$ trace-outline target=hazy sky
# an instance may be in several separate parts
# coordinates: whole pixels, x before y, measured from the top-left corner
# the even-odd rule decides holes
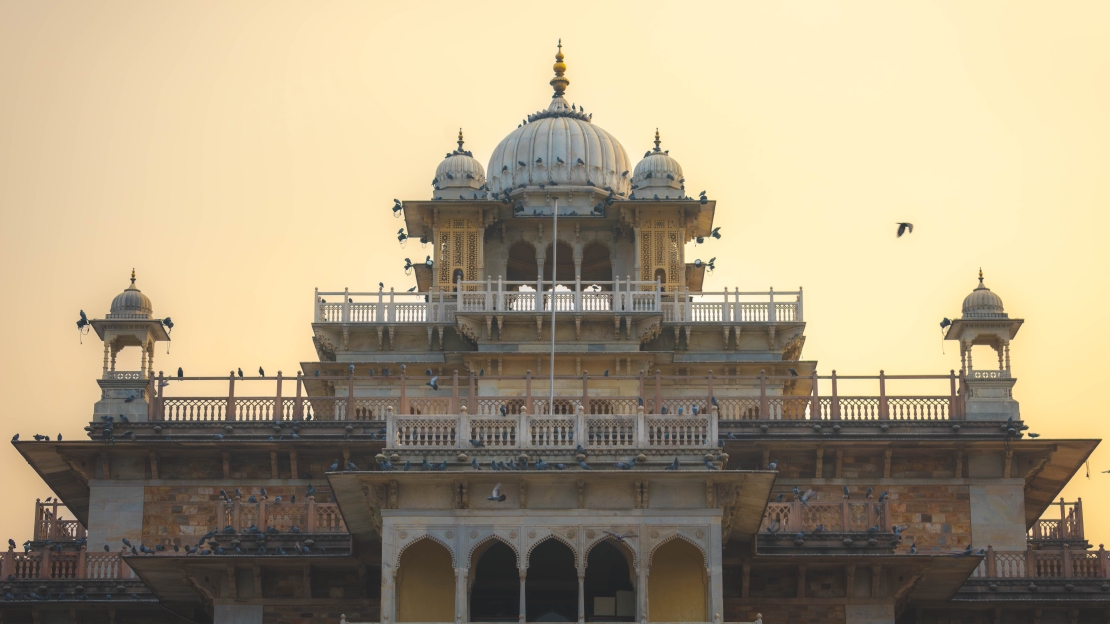
[[[74,324],[79,308],[102,317],[134,267],[157,315],[175,319],[173,352],[157,351],[156,368],[219,376],[236,367],[291,371],[314,355],[310,329],[312,288],[372,290],[380,280],[401,290],[412,286],[395,241],[391,199],[428,199],[433,171],[461,127],[480,162],[525,115],[547,105],[555,39],[563,38],[572,101],[582,105],[638,159],[659,126],[664,146],[683,165],[689,189],[715,198],[723,238],[687,255],[718,260],[705,288],[805,289],[807,340],[803,358],[817,360],[821,374],[942,373],[959,366],[954,342],[941,351],[939,319],[957,315],[981,265],[1011,315],[1028,321],[1011,348],[1025,422],[1044,437],[1101,437],[1110,433],[1100,390],[1108,372],[1106,328],[1110,165],[1110,2],[502,2],[139,2],[0,0],[0,288],[5,294],[0,389],[7,398],[0,435],[46,433],[82,437],[96,397],[103,350],[92,335],[80,346]],[[0,537],[30,538],[34,498],[52,495],[13,449],[0,453],[4,479]],[[1110,499],[1094,496],[1110,484],[1110,456],[1103,447],[1064,493],[1085,498],[1087,535],[1094,544],[1110,538]],[[894,222],[914,221],[913,235],[895,240]]]

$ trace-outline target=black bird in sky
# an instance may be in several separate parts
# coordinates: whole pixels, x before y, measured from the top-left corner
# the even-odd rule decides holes
[[[913,224],[908,222],[898,222],[897,237],[900,237],[907,233],[913,233]]]

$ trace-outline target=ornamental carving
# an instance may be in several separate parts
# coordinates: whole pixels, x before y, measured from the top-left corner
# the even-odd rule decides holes
[[[513,530],[509,532],[509,537],[512,539],[516,539],[518,536],[518,532],[515,530]]]
[[[398,535],[400,539],[405,540],[403,539],[407,539],[408,535],[407,531],[401,530]]]
[[[658,539],[659,535],[658,531],[653,529],[649,534],[652,540],[653,539]]]
[[[696,537],[702,540],[705,536],[705,532],[700,529],[696,531]]]
[[[453,539],[454,537],[454,532],[449,530],[445,532],[445,537],[448,539]],[[699,537],[701,537],[700,534]]]
[[[471,530],[473,531],[470,531],[469,535],[471,539],[476,539],[478,536],[478,532],[475,530]]]
[[[530,539],[534,539],[536,536],[536,531],[532,530],[531,529],[528,533],[529,540]]]
[[[596,537],[596,531],[590,529],[586,531],[586,536],[588,539],[592,539]]]
[[[577,534],[577,532],[575,529],[571,529],[567,531],[567,537],[570,539],[575,539]]]

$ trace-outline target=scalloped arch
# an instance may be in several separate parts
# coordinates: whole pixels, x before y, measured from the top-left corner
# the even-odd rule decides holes
[[[513,550],[517,560],[517,567],[520,568],[521,564],[521,555],[517,546],[507,539],[495,533],[493,533],[482,538],[470,546],[467,555],[467,569],[471,568],[473,564],[472,558],[475,551],[481,546],[493,540],[499,541],[503,543]]]
[[[660,539],[649,551],[647,559],[649,568],[653,559],[655,553],[660,547],[673,540],[678,539],[685,541],[695,547],[702,555],[704,564],[708,569],[708,554],[704,546],[693,539],[680,532],[676,531]]]
[[[407,549],[418,542],[425,540],[430,540],[446,548],[451,557],[453,567],[457,567],[457,558],[454,548],[444,540],[432,534],[424,533],[409,540],[401,547],[397,554],[394,564],[394,570],[399,569],[402,556]]]
[[[593,548],[603,542],[608,541],[618,548],[622,548],[631,555],[633,567],[638,569],[640,564],[640,558],[637,549],[633,548],[626,542],[619,542],[611,537],[603,534],[603,536],[590,543],[586,546],[582,555],[582,560],[585,566],[588,564],[588,557]]]
[[[553,531],[549,531],[547,534],[541,537],[528,547],[524,560],[526,569],[530,562],[530,557],[535,548],[541,544],[549,540],[554,539],[561,542],[570,549],[575,560],[575,568],[581,568],[581,561],[577,547],[566,538]]]

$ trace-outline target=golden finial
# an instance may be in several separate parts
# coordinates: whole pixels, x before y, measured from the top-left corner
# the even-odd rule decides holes
[[[660,136],[658,128],[656,128],[655,135],[654,143],[655,147],[654,151],[659,152],[661,143]]]
[[[983,272],[981,267],[979,270],[979,278],[980,286],[983,286],[984,277]]]
[[[555,76],[550,82],[554,90],[553,98],[562,97],[565,92],[566,88],[569,84],[569,80],[564,75],[567,66],[564,62],[564,56],[561,51],[561,37],[558,42],[558,50],[555,56],[556,62],[553,66]]]
[[[131,274],[130,282],[131,280],[131,287],[134,288],[136,280],[136,273],[134,267]]]
[[[463,132],[461,127],[459,130],[458,139],[457,144],[458,142],[458,151],[461,152],[463,151],[464,140],[463,139]]]

